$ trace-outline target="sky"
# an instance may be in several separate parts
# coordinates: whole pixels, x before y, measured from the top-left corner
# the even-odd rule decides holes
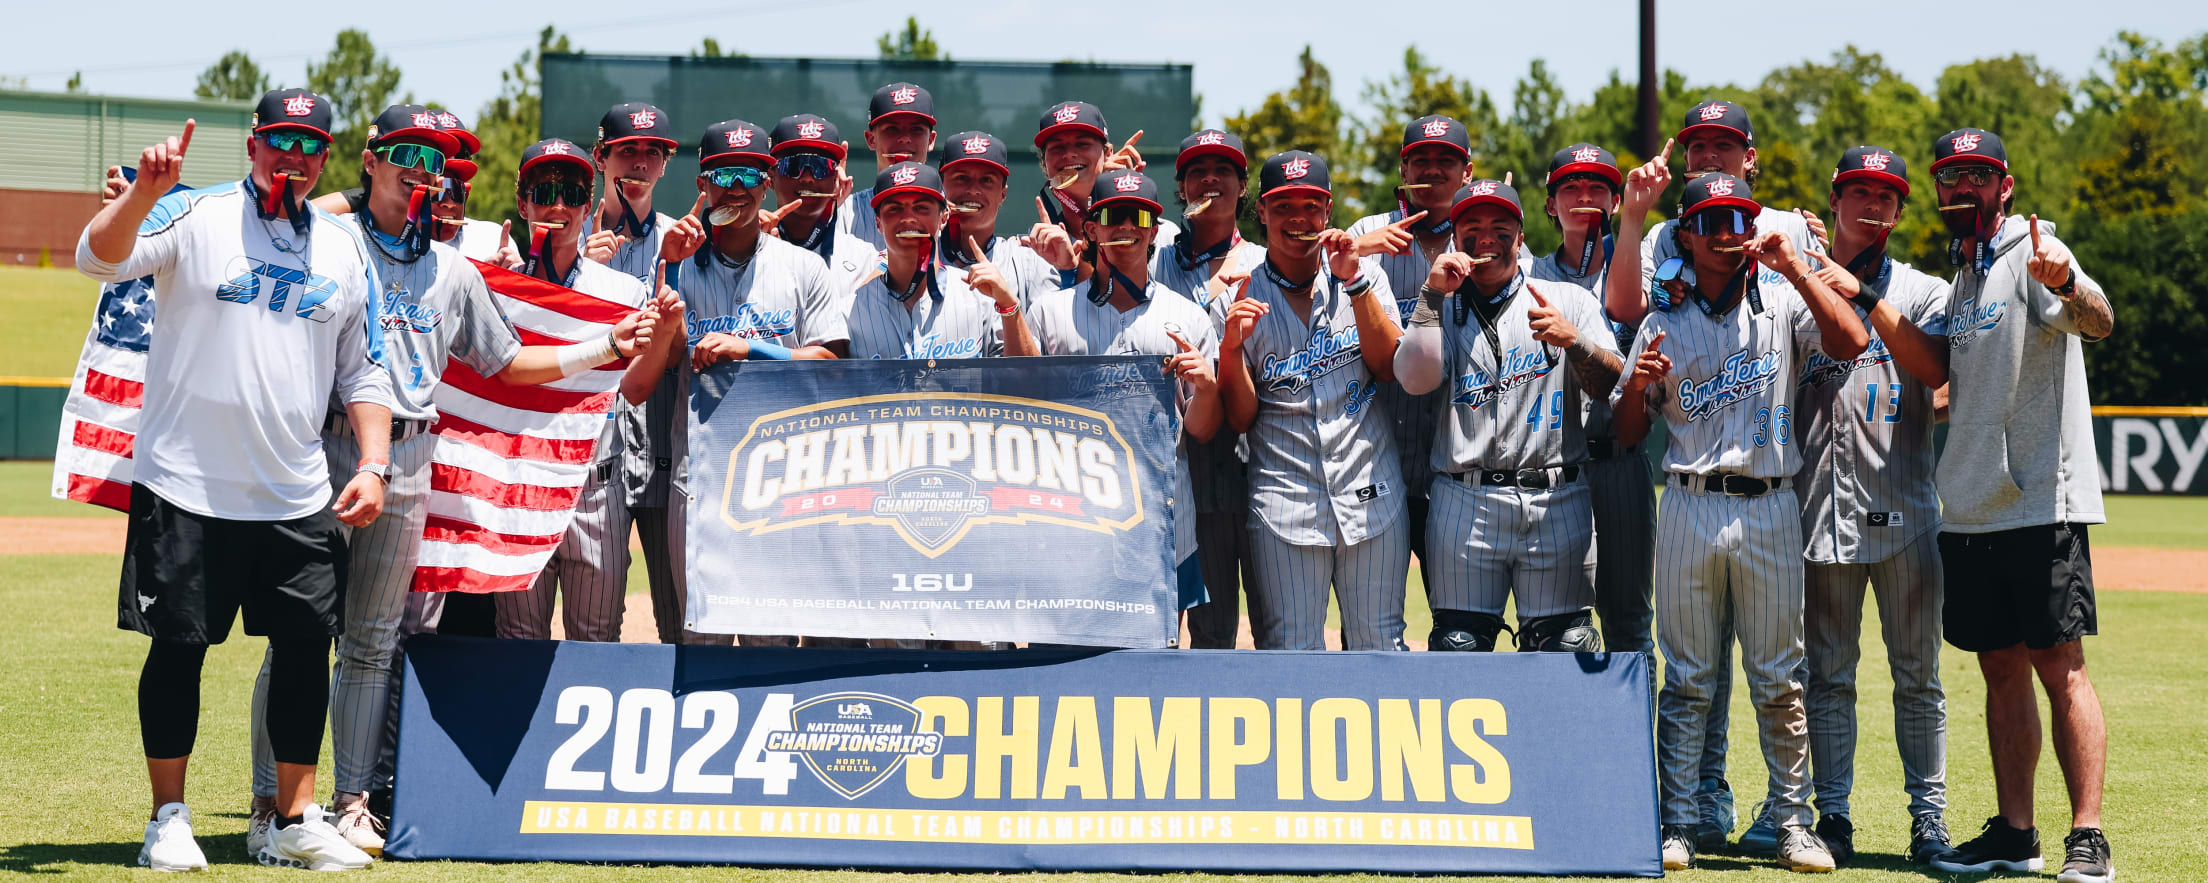
[[[340,29],[362,27],[404,73],[400,90],[472,115],[499,89],[498,73],[531,45],[541,25],[553,22],[587,52],[682,56],[711,35],[726,49],[756,56],[873,57],[876,38],[915,11],[953,59],[1191,63],[1206,120],[1215,123],[1293,82],[1295,55],[1307,41],[1333,73],[1339,102],[1361,116],[1363,85],[1400,69],[1403,49],[1414,42],[1439,66],[1486,89],[1507,110],[1512,86],[1533,57],[1545,57],[1572,100],[1584,102],[1613,69],[1631,80],[1637,69],[1637,2],[1594,0],[1562,8],[1551,2],[1281,2],[1265,5],[1154,0],[1115,0],[1087,5],[1030,0],[922,5],[874,0],[615,3],[575,0],[477,0],[448,22],[430,18],[435,3],[169,2],[106,0],[100,3],[38,3],[9,15],[19,36],[0,60],[0,77],[40,91],[61,91],[73,71],[82,70],[88,92],[121,96],[189,98],[198,72],[231,48],[245,49],[282,85],[304,85],[306,60],[326,55]],[[2170,44],[2208,31],[2208,3],[2107,0],[2091,3],[2015,0],[1995,6],[1954,5],[1931,17],[1906,15],[1900,3],[1771,4],[1658,0],[1658,58],[1695,82],[1754,83],[1774,67],[1825,58],[1849,43],[1874,53],[1921,87],[1929,87],[1946,65],[2022,51],[2074,80],[2093,69],[2096,53],[2121,29],[2137,30]],[[88,52],[91,39],[104,33],[111,51]],[[1126,26],[1098,27],[1100,17],[1126,18]],[[127,38],[156,34],[159,40],[134,44]]]

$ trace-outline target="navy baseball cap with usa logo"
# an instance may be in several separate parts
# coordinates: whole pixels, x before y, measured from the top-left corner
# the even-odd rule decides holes
[[[2000,138],[1992,132],[1975,128],[1961,128],[1939,137],[1933,144],[1933,161],[1929,170],[1936,171],[1953,163],[1972,162],[1990,164],[2006,172],[2007,168],[2005,149]]]
[[[1604,148],[1588,142],[1579,142],[1564,148],[1553,155],[1544,184],[1552,187],[1565,179],[1581,175],[1589,175],[1606,180],[1614,190],[1621,186],[1623,177],[1614,154]]]
[[[919,118],[932,127],[938,122],[933,113],[931,94],[924,88],[912,83],[897,82],[881,86],[871,98],[869,108],[869,124],[877,123],[887,118],[903,115],[908,115]]]
[[[1399,156],[1406,155],[1414,148],[1427,144],[1440,144],[1445,145],[1464,158],[1470,158],[1470,144],[1468,132],[1461,122],[1444,115],[1428,115],[1414,120],[1405,127]]]
[[[456,154],[462,144],[458,138],[438,125],[438,113],[424,106],[398,103],[387,108],[372,121],[366,133],[366,144],[372,148],[396,140],[405,139],[432,146],[450,157]]]
[[[1305,190],[1331,195],[1329,169],[1324,159],[1306,151],[1292,150],[1274,155],[1265,161],[1260,174],[1260,198],[1267,198],[1278,193]]]
[[[877,208],[890,197],[901,194],[925,194],[941,202],[945,201],[941,177],[937,169],[924,163],[908,161],[895,164],[878,173],[870,206]]]
[[[1728,174],[1712,172],[1690,180],[1685,184],[1678,213],[1681,218],[1702,210],[1728,207],[1742,210],[1752,219],[1763,209],[1753,198],[1750,186],[1747,182]]]
[[[672,122],[665,112],[655,106],[645,103],[634,102],[614,105],[603,116],[598,128],[599,143],[608,146],[625,142],[634,141],[656,144],[671,152],[678,147]]]
[[[1003,141],[990,133],[978,131],[967,131],[954,134],[940,144],[938,159],[938,169],[947,170],[955,164],[966,162],[977,162],[992,166],[1001,174],[1010,175],[1008,149]]]
[[[328,100],[306,89],[288,88],[269,91],[260,98],[252,118],[251,131],[255,133],[287,129],[307,132],[328,140],[332,123],[332,111]]]
[[[595,175],[596,168],[586,152],[571,142],[558,138],[548,138],[540,141],[525,149],[517,173],[517,177],[525,177],[533,167],[543,164],[574,164],[586,175]]]
[[[1893,187],[1903,196],[1908,196],[1910,188],[1906,175],[1906,163],[1894,152],[1878,146],[1865,145],[1851,148],[1844,153],[1833,174],[1831,184],[1834,189],[1851,180],[1865,180]]]
[[[1458,190],[1450,212],[1450,218],[1454,221],[1473,208],[1484,205],[1495,206],[1506,210],[1516,219],[1522,223],[1524,214],[1518,193],[1511,185],[1492,179],[1479,179]]]
[[[698,156],[701,170],[731,164],[743,158],[757,159],[762,165],[772,164],[774,158],[769,149],[770,140],[769,132],[745,120],[728,120],[707,126],[698,144]]]
[[[1216,129],[1203,129],[1188,136],[1181,141],[1176,160],[1176,171],[1202,156],[1218,156],[1239,167],[1247,167],[1247,157],[1243,141],[1231,133]]]
[[[1158,199],[1158,191],[1156,185],[1149,177],[1138,171],[1130,169],[1119,169],[1100,174],[1092,188],[1089,210],[1093,211],[1108,204],[1130,202],[1154,212],[1162,213],[1163,208]]]
[[[1034,141],[1036,147],[1041,148],[1048,137],[1061,131],[1071,130],[1088,132],[1108,142],[1108,126],[1100,109],[1086,102],[1076,101],[1066,101],[1054,105],[1042,113]]]
[[[814,114],[796,114],[780,119],[771,132],[771,151],[776,157],[788,150],[806,148],[823,151],[840,161],[845,158],[846,151],[836,126],[825,118]]]
[[[1733,134],[1746,145],[1754,146],[1754,129],[1747,110],[1737,103],[1724,100],[1711,100],[1699,103],[1687,111],[1681,128],[1676,137],[1682,144],[1698,133],[1720,132]]]

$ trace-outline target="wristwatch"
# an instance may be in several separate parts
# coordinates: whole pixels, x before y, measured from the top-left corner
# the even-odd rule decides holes
[[[2050,287],[2050,291],[2063,300],[2068,300],[2076,294],[2076,274],[2073,268],[2064,282],[2061,286]]]
[[[374,475],[386,483],[390,480],[391,466],[388,462],[369,461],[363,460],[358,464],[356,472]]]

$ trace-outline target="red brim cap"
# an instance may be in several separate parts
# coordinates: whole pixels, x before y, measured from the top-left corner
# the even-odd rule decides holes
[[[1745,145],[1753,146],[1753,140],[1751,136],[1734,127],[1717,123],[1703,123],[1684,128],[1677,133],[1676,139],[1682,146],[1695,134],[1707,130],[1728,135],[1740,141]]]
[[[603,142],[608,146],[629,142],[640,141],[658,144],[670,151],[676,150],[679,146],[677,142],[671,139],[659,136],[647,135],[632,135],[613,139]]]
[[[1522,222],[1523,218],[1523,211],[1521,207],[1499,194],[1470,197],[1460,201],[1451,208],[1450,218],[1454,220],[1473,208],[1483,205],[1492,205],[1503,209]]]
[[[1852,180],[1868,180],[1896,188],[1901,195],[1906,196],[1910,193],[1910,187],[1906,179],[1887,172],[1867,169],[1855,169],[1837,174],[1832,181],[1833,188]]]
[[[934,116],[916,111],[908,110],[893,110],[872,118],[869,122],[870,126],[881,121],[901,116],[910,116],[923,121],[931,127],[937,126],[937,120]]]
[[[464,182],[469,181],[479,173],[479,165],[473,160],[452,159],[447,161],[446,168],[448,176]]]
[[[957,158],[945,163],[939,167],[939,172],[948,173],[952,167],[965,163],[980,163],[995,169],[1008,176],[1011,174],[1009,168],[993,160],[977,156]]]
[[[918,194],[930,197],[941,203],[948,204],[943,194],[933,189],[916,184],[911,184],[877,191],[869,202],[870,208],[877,208],[890,197],[903,194]]]
[[[814,139],[791,139],[775,145],[771,148],[776,156],[791,149],[798,148],[811,148],[827,152],[840,162],[846,158],[846,151],[843,145],[837,142]]]
[[[306,132],[327,140],[332,138],[329,132],[316,127],[300,123],[279,121],[260,126],[251,130],[256,134],[269,131],[288,130]]]
[[[1692,214],[1714,208],[1728,207],[1741,209],[1749,214],[1752,218],[1761,212],[1762,206],[1752,199],[1734,196],[1708,197],[1692,207],[1687,214]]]
[[[465,129],[450,129],[444,131],[458,139],[466,152],[472,154],[479,153],[482,147],[480,138],[469,130]]]
[[[1089,209],[1092,211],[1100,207],[1120,203],[1132,203],[1157,213],[1163,214],[1163,206],[1155,200],[1129,195],[1127,196],[1116,196],[1095,200],[1090,204]]]
[[[449,156],[456,154],[461,146],[459,139],[446,130],[428,127],[410,127],[387,132],[378,133],[374,143],[379,145],[388,143],[396,139],[417,139],[427,142]]]
[[[1929,166],[1929,171],[1935,171],[1947,165],[1968,162],[1973,162],[1991,165],[2002,171],[2006,175],[2008,168],[2006,163],[1997,157],[1982,153],[1972,153],[1968,154],[1956,154],[1936,160]]]
[[[1261,199],[1269,199],[1279,195],[1301,191],[1309,191],[1320,195],[1331,196],[1331,191],[1323,187],[1309,184],[1291,184],[1276,187],[1263,193]]]
[[[1180,152],[1176,159],[1176,170],[1197,159],[1206,156],[1219,156],[1238,166],[1247,166],[1247,159],[1244,153],[1224,143],[1193,146]]]
[[[1040,148],[1051,135],[1064,130],[1080,130],[1094,135],[1101,140],[1109,141],[1107,133],[1102,129],[1094,125],[1083,122],[1073,122],[1053,125],[1039,131],[1034,140],[1034,146]]]
[[[1622,187],[1622,172],[1615,167],[1604,163],[1570,163],[1556,169],[1547,179],[1549,183],[1557,182],[1576,174],[1591,174],[1608,180],[1614,189]]]
[[[549,162],[561,162],[573,164],[587,173],[595,174],[596,168],[587,158],[576,154],[568,153],[560,154],[545,154],[532,158],[521,164],[517,171],[517,177],[527,174],[531,168]]]
[[[1407,155],[1414,149],[1429,145],[1439,145],[1447,148],[1461,157],[1469,159],[1469,152],[1463,147],[1443,138],[1431,138],[1417,141],[1403,146],[1399,151],[1399,158]]]
[[[701,170],[715,168],[731,164],[736,160],[747,158],[755,158],[764,162],[771,166],[775,159],[770,153],[754,150],[735,150],[712,155],[704,158],[700,165]]]

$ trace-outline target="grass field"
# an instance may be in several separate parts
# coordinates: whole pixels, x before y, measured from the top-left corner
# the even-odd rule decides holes
[[[0,376],[70,377],[90,323],[98,294],[98,284],[72,270],[0,266],[0,315],[9,319],[0,333]]]

